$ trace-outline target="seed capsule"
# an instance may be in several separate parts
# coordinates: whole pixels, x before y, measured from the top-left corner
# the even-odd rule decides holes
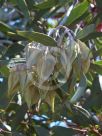
[[[89,55],[90,51],[89,48],[84,44],[86,43],[84,43],[79,40],[78,39],[78,43],[80,48],[81,60],[81,67],[84,73],[88,73],[87,72],[90,66],[90,53]]]
[[[29,85],[25,88],[24,97],[24,98],[27,104],[29,109],[30,109],[33,104],[37,104],[40,98],[39,92],[37,88],[33,85]]]
[[[8,78],[8,94],[10,97],[14,95],[18,90],[19,92],[20,86],[19,77],[19,73],[15,71],[11,70]]]

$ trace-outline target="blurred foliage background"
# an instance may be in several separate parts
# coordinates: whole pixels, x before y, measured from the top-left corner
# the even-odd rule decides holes
[[[102,135],[102,73],[102,1],[100,0],[94,1],[96,0],[0,0],[0,136],[63,136],[68,136],[87,136],[85,135],[94,136]],[[29,42],[36,41],[40,43],[44,42],[44,38],[41,34],[39,39],[39,33],[46,34],[45,38],[50,31],[59,25],[63,25],[67,27],[72,30],[77,38],[86,43],[89,48],[92,55],[90,67],[88,72],[86,75],[87,81],[83,80],[79,85],[85,89],[80,92],[80,97],[70,110],[68,100],[72,100],[71,99],[75,92],[76,88],[73,89],[73,91],[70,91],[70,87],[75,85],[74,82],[74,77],[71,77],[70,82],[68,82],[61,88],[59,88],[58,95],[63,97],[62,101],[58,96],[55,102],[55,111],[53,114],[50,109],[46,104],[42,104],[39,112],[35,110],[32,112],[28,111],[27,107],[25,103],[21,105],[18,101],[19,101],[20,97],[18,93],[15,97],[10,100],[8,97],[7,90],[8,86],[7,83],[9,72],[9,70],[7,66],[10,60],[13,58],[21,56],[25,47]],[[47,43],[52,45],[50,39]],[[51,123],[55,123],[53,124],[51,128]],[[68,95],[65,94],[68,92]]]

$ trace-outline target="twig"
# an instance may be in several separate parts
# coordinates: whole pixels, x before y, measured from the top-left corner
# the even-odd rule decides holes
[[[94,128],[92,128],[91,131],[92,132],[98,136],[102,136],[102,134],[100,134],[98,130]]]

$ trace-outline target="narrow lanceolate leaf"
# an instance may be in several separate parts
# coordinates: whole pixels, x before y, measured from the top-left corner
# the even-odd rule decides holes
[[[73,23],[74,21],[78,19],[88,10],[89,2],[87,0],[83,0],[85,1],[81,3],[76,6],[72,11],[70,15],[65,23],[65,25],[69,25]]]
[[[101,56],[102,56],[102,48],[98,49],[97,51],[93,51],[93,55],[94,57]]]
[[[30,41],[34,41],[42,44],[46,46],[53,46],[51,47],[57,46],[57,43],[56,42],[52,37],[48,36],[47,35],[42,33],[36,32],[32,31],[34,32],[24,31],[17,31],[17,34],[25,38]]]
[[[29,12],[27,4],[25,0],[15,0],[18,6],[23,13],[25,17],[29,18]]]
[[[80,112],[78,113],[81,113],[88,118],[92,117],[91,116],[89,112],[85,109],[80,106],[74,105],[73,108],[74,108],[78,111]]]
[[[14,29],[9,26],[3,22],[1,20],[0,23],[0,31],[6,33],[9,31],[14,32]]]
[[[42,2],[36,5],[35,7],[39,9],[46,9],[51,8],[56,5],[56,0],[48,0],[43,2]]]
[[[18,34],[13,32],[9,31],[11,32],[7,32],[7,34],[12,40],[23,41],[27,39],[19,35],[16,35]]]
[[[86,37],[94,32],[95,32],[95,26],[96,25],[93,24],[89,25],[84,28],[82,29],[84,30],[79,31],[76,37],[79,39],[82,39]]]
[[[77,102],[84,94],[87,84],[86,78],[85,75],[82,75],[82,77],[79,83],[79,85],[74,95],[71,99],[70,102],[73,103]]]
[[[27,4],[29,10],[34,9],[34,1],[32,0],[25,0]]]
[[[71,136],[76,134],[77,132],[71,128],[66,128],[62,126],[62,127],[59,126],[55,127],[57,126],[53,127],[53,136],[63,136],[61,135],[66,136]]]
[[[85,37],[80,40],[85,41],[87,41],[91,39],[95,39],[99,37],[102,37],[102,32],[97,32],[95,31],[91,33]]]
[[[102,75],[102,65],[91,63],[90,68],[92,71],[101,75]]]

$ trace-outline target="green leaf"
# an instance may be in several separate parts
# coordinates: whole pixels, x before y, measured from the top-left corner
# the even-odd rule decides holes
[[[92,117],[91,116],[89,112],[87,110],[80,106],[74,105],[74,107],[72,108],[74,108],[82,114],[88,118]]]
[[[76,134],[77,132],[74,130],[70,128],[60,127],[53,127],[53,133],[55,133],[51,136],[72,136]]]
[[[102,66],[102,60],[98,60],[100,61],[96,61],[93,63],[101,66]]]
[[[34,6],[37,8],[40,9],[46,9],[51,8],[56,5],[56,0],[49,0],[42,2]]]
[[[24,47],[22,44],[15,43],[15,44],[9,47],[5,54],[7,56],[11,58],[16,56],[15,55],[19,54],[23,51]]]
[[[86,100],[83,106],[88,109],[91,108],[102,108],[101,103],[102,105],[102,93],[101,84],[99,80],[99,76],[96,74],[93,81],[91,89],[91,93],[90,97]]]
[[[7,77],[9,74],[9,70],[7,66],[8,62],[7,60],[0,60],[0,72],[3,76]]]
[[[11,133],[7,131],[5,133],[5,130],[3,134],[0,134],[0,136],[12,136],[12,133]],[[5,127],[4,127],[5,129],[7,128]]]
[[[24,119],[24,117],[27,112],[27,107],[24,103],[21,107],[20,105],[15,107],[18,107],[16,108],[18,109],[15,108],[15,115],[13,117],[11,126],[12,128],[12,130],[18,130],[21,124],[21,123]],[[12,108],[13,108],[13,107],[12,106]]]
[[[4,66],[0,67],[0,72],[3,76],[8,77],[9,73],[9,70],[7,66]]]
[[[32,0],[25,0],[29,9],[29,10],[33,10],[34,8],[34,1]]]
[[[38,136],[50,136],[49,132],[46,128],[38,126],[34,126],[36,132]]]
[[[2,108],[6,108],[6,107],[8,104],[7,89],[7,79],[3,77],[0,78],[3,78],[3,82],[1,83],[0,81],[0,95],[1,93],[0,98],[0,110]]]
[[[97,73],[101,75],[102,75],[102,65],[98,65],[98,64],[91,63],[90,68],[92,71]]]
[[[2,7],[2,6],[5,1],[6,0],[0,0],[0,7]]]
[[[53,46],[51,47],[57,46],[57,44],[55,40],[53,40],[53,38],[49,36],[48,36],[45,34],[36,32],[32,31],[34,32],[24,31],[17,31],[17,34],[29,40],[30,41],[34,41],[42,44],[46,46]]]
[[[76,36],[76,38],[81,39],[85,38],[86,37],[90,34],[95,31],[95,26],[96,25],[92,24],[90,25],[89,25],[84,28],[82,29],[84,30],[79,31]]]
[[[73,23],[73,22],[79,18],[87,11],[89,6],[89,2],[87,0],[83,0],[85,1],[81,3],[76,6],[72,11],[70,15],[65,23],[65,25],[69,25]]]
[[[89,25],[84,28],[82,29],[84,30],[79,31],[76,36],[76,38],[81,39],[83,41],[87,41],[91,39],[94,39],[98,37],[102,37],[102,33],[100,32],[96,32],[96,28],[94,24],[91,24]]]
[[[23,41],[27,39],[19,35],[17,35],[17,34],[12,32],[8,32],[7,34],[10,38],[10,39],[18,41]]]
[[[29,12],[26,1],[24,0],[15,0],[18,6],[23,13],[26,18],[29,18]]]
[[[81,79],[79,83],[79,85],[74,95],[71,99],[70,102],[73,103],[77,102],[84,94],[87,84],[87,83],[85,75],[82,75]]]
[[[6,108],[6,113],[10,113],[12,111],[18,112],[16,111],[20,108],[20,104],[19,106],[16,102],[10,102],[8,106]]]
[[[8,0],[8,2],[12,3],[15,7],[17,4],[16,0]]]
[[[93,55],[94,57],[101,56],[102,56],[102,48],[98,49],[97,51],[93,51]]]
[[[80,40],[85,41],[87,41],[91,39],[95,39],[99,37],[102,37],[102,32],[95,32],[95,31],[91,33],[85,37],[84,37]]]
[[[6,24],[4,22],[0,21],[0,31],[1,31],[5,33],[9,32],[7,31],[15,32],[15,30]]]
[[[97,75],[95,75],[91,89],[92,90],[92,94],[96,95],[98,93],[102,93],[100,84],[99,80],[99,76]]]
[[[102,5],[102,1],[101,0],[97,0],[96,3],[97,7],[100,8],[101,11]]]
[[[73,121],[79,124],[84,126],[88,126],[91,122],[91,115],[88,111],[88,110],[85,109],[80,106],[75,105],[72,107],[73,115]]]
[[[9,61],[7,60],[0,60],[0,69],[2,66],[6,66],[7,65]]]

